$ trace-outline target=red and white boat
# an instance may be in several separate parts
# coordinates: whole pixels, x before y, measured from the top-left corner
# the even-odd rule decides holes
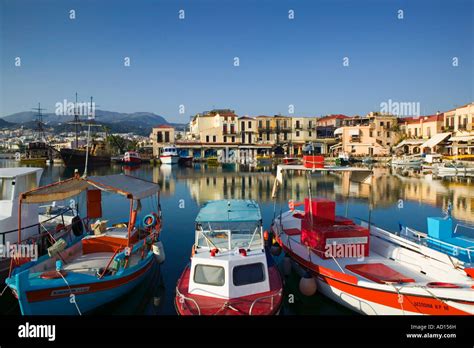
[[[177,164],[179,160],[179,155],[176,146],[172,145],[163,148],[163,150],[160,156],[160,160],[162,164]]]
[[[278,313],[282,302],[283,290],[283,283],[278,269],[267,249],[264,245],[262,222],[259,206],[255,201],[245,200],[221,200],[207,202],[200,211],[196,220],[196,237],[192,252],[191,261],[178,281],[176,289],[175,305],[179,315],[272,315]]]
[[[292,209],[299,204],[292,203],[289,211],[283,213],[274,220],[271,229],[276,241],[291,259],[311,274],[321,293],[342,305],[360,313],[374,315],[411,315],[415,314],[436,315],[474,315],[474,270],[471,265],[436,250],[426,247],[364,222],[358,225],[349,219],[335,216],[335,203],[324,199],[316,199],[306,198],[304,204],[304,210]],[[279,168],[279,179],[281,179],[282,168]],[[289,169],[296,166],[287,166],[283,169]]]
[[[125,165],[136,165],[141,164],[142,161],[140,156],[138,152],[134,151],[126,151],[123,157],[123,161]]]

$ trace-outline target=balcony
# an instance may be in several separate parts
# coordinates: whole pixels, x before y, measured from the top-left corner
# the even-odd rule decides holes
[[[291,132],[291,127],[285,126],[287,127],[283,126],[279,126],[275,127],[272,127],[272,130],[277,133],[282,132]]]

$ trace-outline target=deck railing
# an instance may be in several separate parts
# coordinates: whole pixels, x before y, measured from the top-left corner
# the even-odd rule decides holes
[[[273,294],[259,297],[253,301],[250,307],[249,312],[249,314],[251,317],[254,306],[261,300],[269,299],[271,300],[270,305],[271,305],[270,309],[273,310],[274,306],[274,299],[276,296],[280,296],[282,295],[282,291],[280,288],[280,290]]]

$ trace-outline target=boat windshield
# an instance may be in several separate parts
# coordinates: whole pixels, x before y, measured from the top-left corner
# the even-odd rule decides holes
[[[206,223],[198,223],[196,226],[196,245],[199,247],[203,247],[211,249],[216,248],[222,251],[234,250],[242,248],[247,249],[259,249],[263,248],[263,241],[261,225],[259,222],[208,222]]]

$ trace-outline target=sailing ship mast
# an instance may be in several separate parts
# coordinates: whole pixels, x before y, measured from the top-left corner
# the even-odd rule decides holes
[[[37,127],[36,132],[37,130],[37,138],[41,141],[47,142],[45,140],[45,134],[43,125],[43,118],[42,111],[47,109],[41,108],[41,103],[38,103],[38,106],[39,107],[31,109],[37,111],[36,119]]]

